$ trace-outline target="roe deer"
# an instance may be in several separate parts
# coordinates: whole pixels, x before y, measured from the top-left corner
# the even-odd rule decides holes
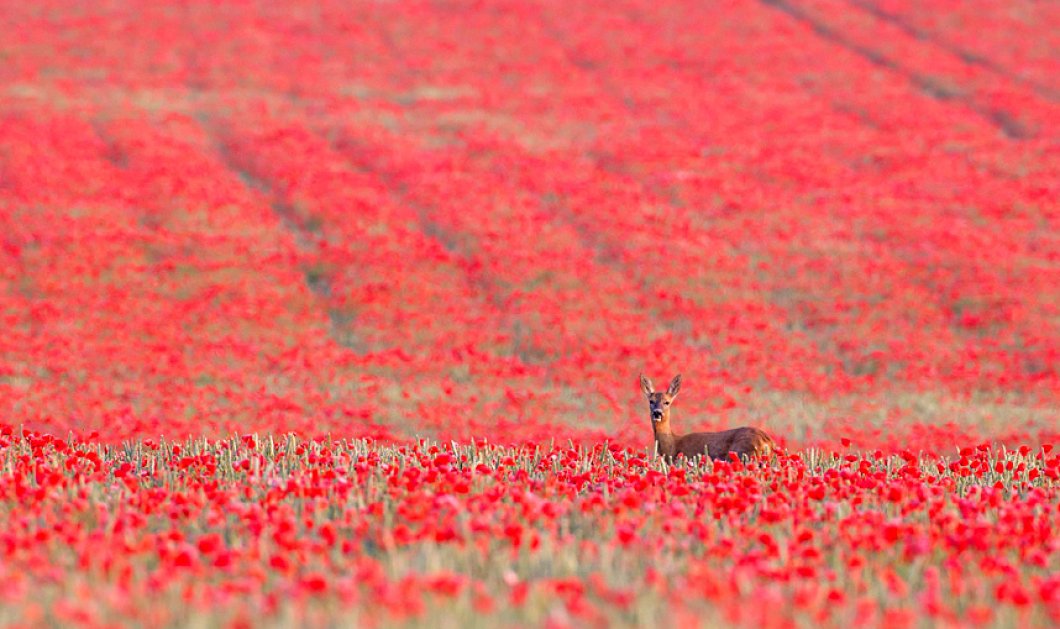
[[[669,460],[680,454],[690,458],[705,454],[714,459],[728,459],[730,451],[742,459],[754,456],[767,456],[775,450],[775,443],[763,430],[751,427],[743,427],[717,432],[702,432],[679,436],[673,433],[670,426],[670,407],[681,386],[681,374],[673,378],[666,392],[656,392],[650,379],[641,374],[640,379],[641,387],[649,402],[650,412],[658,454]]]

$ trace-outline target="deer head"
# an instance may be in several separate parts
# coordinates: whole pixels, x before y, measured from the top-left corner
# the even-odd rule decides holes
[[[656,392],[650,379],[641,374],[640,379],[641,387],[649,403],[650,417],[654,425],[660,427],[668,425],[671,404],[678,394],[681,384],[681,375],[677,374],[673,379],[665,392]]]

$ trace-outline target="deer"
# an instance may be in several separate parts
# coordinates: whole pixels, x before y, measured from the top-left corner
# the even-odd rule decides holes
[[[670,408],[681,387],[681,374],[676,375],[665,392],[656,392],[651,380],[641,373],[640,378],[641,387],[648,400],[657,453],[671,462],[678,454],[690,459],[704,455],[716,460],[727,460],[732,452],[742,460],[757,456],[768,456],[776,450],[775,443],[767,433],[756,427],[743,427],[716,432],[699,432],[680,436],[672,432],[670,424]]]

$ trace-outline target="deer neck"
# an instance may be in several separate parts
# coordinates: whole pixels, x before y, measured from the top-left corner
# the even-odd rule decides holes
[[[673,457],[676,452],[676,448],[677,436],[673,434],[669,424],[669,417],[667,416],[662,420],[653,424],[655,440],[658,454],[667,457]]]

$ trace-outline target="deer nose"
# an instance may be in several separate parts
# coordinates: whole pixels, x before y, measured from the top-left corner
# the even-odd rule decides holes
[[[651,416],[653,420],[659,420],[662,418],[663,414],[662,410],[657,409],[653,409],[651,412]]]

